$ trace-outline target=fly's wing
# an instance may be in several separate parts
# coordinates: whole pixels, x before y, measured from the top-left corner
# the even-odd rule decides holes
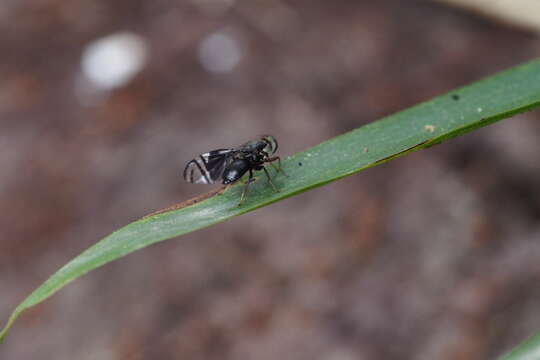
[[[209,172],[210,178],[215,181],[221,179],[224,169],[231,163],[232,159],[231,155],[233,154],[234,150],[232,149],[218,149],[205,154],[200,155],[206,162],[206,168]]]
[[[192,183],[211,184],[221,179],[225,167],[230,163],[232,154],[234,150],[232,149],[218,149],[200,155],[187,163],[183,174],[185,180]]]

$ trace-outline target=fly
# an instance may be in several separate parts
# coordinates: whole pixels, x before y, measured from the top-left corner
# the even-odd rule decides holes
[[[273,183],[269,173],[264,164],[268,163],[286,176],[285,172],[281,168],[280,156],[272,156],[277,151],[278,145],[277,141],[272,135],[264,135],[257,139],[245,143],[236,148],[218,149],[199,155],[187,163],[184,169],[183,176],[186,181],[192,183],[212,184],[221,181],[222,184],[227,185],[234,183],[240,179],[247,173],[249,173],[249,177],[246,183],[240,199],[239,206],[243,203],[248,190],[249,186],[253,179],[253,172],[263,170],[272,188],[277,192],[280,192]],[[272,164],[275,160],[279,163],[277,168]]]

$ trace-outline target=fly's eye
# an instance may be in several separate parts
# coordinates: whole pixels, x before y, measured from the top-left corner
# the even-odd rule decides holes
[[[265,145],[264,150],[270,154],[276,153],[278,146],[277,140],[272,136],[270,135],[264,135],[266,136],[262,137],[262,141],[264,141]]]

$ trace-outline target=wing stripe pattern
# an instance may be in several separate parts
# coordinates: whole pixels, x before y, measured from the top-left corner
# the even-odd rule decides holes
[[[229,155],[234,151],[231,149],[218,149],[200,155],[196,158],[188,162],[184,170],[184,179],[189,182],[193,183],[208,184],[213,184],[217,179],[219,181],[226,166],[229,162]]]

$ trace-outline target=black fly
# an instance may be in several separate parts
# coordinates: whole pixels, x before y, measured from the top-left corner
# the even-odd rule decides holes
[[[202,154],[187,163],[184,169],[183,175],[185,180],[192,183],[212,184],[218,181],[225,185],[231,184],[237,181],[249,171],[249,177],[242,193],[239,205],[241,205],[247,192],[249,185],[252,181],[253,177],[253,171],[264,170],[269,182],[275,191],[280,192],[273,183],[267,169],[265,168],[264,164],[269,163],[273,166],[272,162],[278,161],[278,166],[277,170],[285,174],[281,168],[280,156],[272,156],[276,151],[278,147],[278,143],[274,137],[269,135],[263,135],[259,139],[250,141],[236,148],[222,149],[213,150],[207,153]]]

